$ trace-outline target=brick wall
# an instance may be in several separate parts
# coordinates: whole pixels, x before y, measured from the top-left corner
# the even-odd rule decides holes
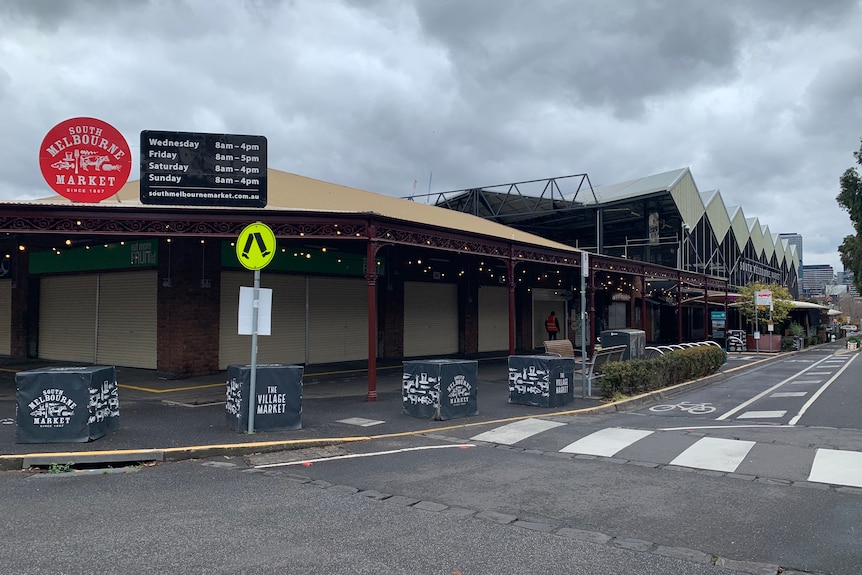
[[[200,240],[180,238],[169,243],[164,239],[159,240],[159,260],[157,366],[158,371],[170,377],[183,378],[218,373],[220,306],[220,249],[217,240],[201,244]],[[209,280],[209,287],[201,286],[204,278]]]
[[[11,329],[10,356],[18,358],[28,358],[28,337],[33,328],[38,329],[38,307],[32,305],[32,300],[29,296],[30,289],[29,262],[28,253],[19,251],[14,254],[13,273],[12,272],[13,285],[11,292]]]

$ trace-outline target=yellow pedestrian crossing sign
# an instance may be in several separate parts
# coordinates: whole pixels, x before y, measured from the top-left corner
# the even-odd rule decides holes
[[[236,246],[236,252],[239,262],[246,268],[250,270],[260,270],[270,263],[276,250],[276,242],[274,233],[267,225],[261,222],[255,222],[245,227],[240,234]]]

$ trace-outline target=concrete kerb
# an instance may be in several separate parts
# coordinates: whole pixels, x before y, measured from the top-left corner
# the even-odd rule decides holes
[[[776,359],[785,354],[778,354],[743,366],[739,366],[720,373],[598,406],[578,409],[520,416],[487,421],[460,423],[443,427],[437,427],[386,434],[258,442],[130,450],[17,454],[11,455],[0,455],[0,470],[7,471],[26,469],[25,463],[38,460],[40,465],[54,463],[58,464],[89,463],[119,463],[123,457],[126,462],[158,461],[155,454],[162,454],[161,461],[176,461],[228,455],[242,455],[293,450],[354,442],[411,436],[472,427],[504,424],[528,419],[629,411],[728,379],[730,373],[750,368]]]

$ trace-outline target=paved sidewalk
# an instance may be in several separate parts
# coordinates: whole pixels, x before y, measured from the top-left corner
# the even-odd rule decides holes
[[[61,461],[127,461],[155,459],[176,459],[217,453],[266,451],[388,434],[417,433],[464,424],[473,425],[510,418],[547,415],[552,412],[596,407],[604,404],[599,399],[580,399],[580,382],[575,382],[576,401],[562,408],[545,408],[508,403],[508,367],[506,358],[479,360],[477,391],[479,415],[447,421],[423,419],[404,414],[402,408],[402,365],[379,366],[377,381],[378,401],[366,401],[368,381],[365,369],[334,369],[330,366],[312,366],[303,376],[302,429],[248,433],[235,431],[228,426],[225,407],[226,373],[180,380],[159,379],[155,371],[117,367],[120,407],[120,426],[103,437],[86,443],[15,444],[16,391],[15,372],[53,365],[45,361],[28,362],[0,361],[0,453],[0,469],[21,468],[25,458],[30,462],[47,460],[30,456],[44,455]],[[142,453],[116,453],[130,450]]]
[[[103,437],[86,443],[15,444],[16,391],[15,372],[53,365],[44,361],[18,361],[0,356],[0,469],[21,469],[31,465],[68,462],[85,463],[167,460],[209,456],[221,453],[248,453],[272,451],[366,439],[383,435],[432,432],[456,425],[482,427],[517,418],[549,416],[560,412],[634,409],[653,400],[660,393],[665,396],[727,378],[726,372],[773,359],[780,355],[748,354],[726,363],[721,374],[679,386],[677,390],[659,392],[617,404],[609,404],[596,398],[581,399],[581,381],[575,381],[575,401],[563,407],[548,408],[509,403],[507,357],[484,359],[478,362],[478,415],[445,421],[423,419],[404,414],[402,408],[402,364],[379,366],[377,382],[378,401],[365,401],[368,382],[366,370],[339,366],[310,366],[303,377],[302,430],[247,433],[235,431],[228,426],[225,406],[226,372],[182,380],[162,379],[152,370],[117,367],[120,407],[120,426]]]

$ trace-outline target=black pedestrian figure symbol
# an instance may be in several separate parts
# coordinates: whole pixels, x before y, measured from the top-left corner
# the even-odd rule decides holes
[[[270,253],[266,246],[262,236],[260,232],[255,232],[248,235],[242,254],[242,258],[249,259],[249,252],[251,248],[253,239],[255,240],[263,258],[265,257]]]

